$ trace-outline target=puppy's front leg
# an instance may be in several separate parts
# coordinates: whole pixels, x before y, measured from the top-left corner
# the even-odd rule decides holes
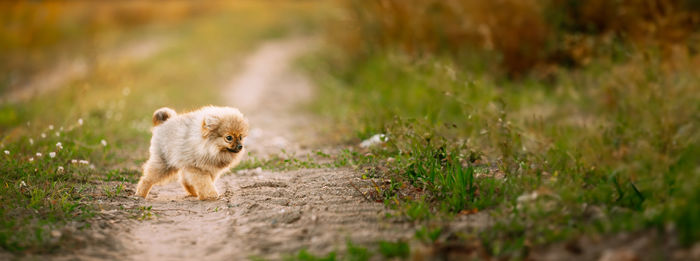
[[[196,189],[197,195],[200,200],[212,200],[217,199],[219,195],[214,185],[214,181],[211,174],[197,169],[189,168],[184,171],[185,179]]]

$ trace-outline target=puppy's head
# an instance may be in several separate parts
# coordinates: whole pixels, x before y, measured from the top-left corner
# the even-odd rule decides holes
[[[202,133],[204,138],[209,140],[210,143],[221,153],[237,154],[243,150],[243,139],[247,136],[249,127],[247,119],[237,109],[226,107],[216,107],[210,110],[205,110],[205,115],[202,124]]]

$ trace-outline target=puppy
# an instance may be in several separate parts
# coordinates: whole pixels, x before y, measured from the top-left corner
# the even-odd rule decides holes
[[[207,106],[195,111],[179,115],[173,110],[169,108],[160,108],[154,112],[152,135],[149,152],[149,158],[143,167],[143,174],[137,186],[136,195],[145,199],[153,185],[164,183],[172,179],[178,172],[180,182],[189,195],[195,196],[202,200],[217,199],[219,194],[213,184],[221,174],[237,164],[244,153],[243,140],[247,135],[249,127],[248,121],[238,109],[226,107]]]

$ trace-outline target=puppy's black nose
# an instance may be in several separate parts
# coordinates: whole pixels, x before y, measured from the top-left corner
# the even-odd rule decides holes
[[[238,144],[235,149],[239,151],[243,148],[242,144]]]

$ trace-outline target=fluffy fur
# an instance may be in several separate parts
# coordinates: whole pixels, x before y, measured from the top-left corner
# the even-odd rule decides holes
[[[195,111],[179,115],[173,110],[168,108],[162,108],[155,111],[153,115],[153,129],[148,161],[143,165],[143,174],[137,186],[136,195],[145,199],[153,185],[160,184],[170,180],[179,173],[179,179],[184,189],[191,195],[203,200],[219,198],[214,183],[223,172],[236,165],[244,153],[243,140],[247,135],[249,127],[247,119],[237,108],[209,106]]]

